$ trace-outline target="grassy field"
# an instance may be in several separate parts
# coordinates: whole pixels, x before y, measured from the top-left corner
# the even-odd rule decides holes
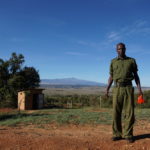
[[[107,87],[103,87],[93,86],[91,87],[86,87],[70,88],[45,88],[45,90],[43,91],[45,95],[49,96],[56,95],[75,95],[73,94],[82,95],[88,95],[93,94],[100,95],[104,95],[106,88]],[[150,88],[149,87],[145,88],[147,87],[142,87],[142,90],[145,91],[150,90]],[[137,92],[137,88],[135,88],[135,93]],[[110,89],[110,93],[111,91],[113,89]]]
[[[79,87],[77,88],[45,88],[44,93],[44,94],[49,96],[54,95],[75,95],[73,94],[81,95],[96,94],[103,94],[105,91],[105,87]]]
[[[55,123],[59,125],[66,124],[73,124],[77,125],[82,124],[82,125],[87,124],[92,124],[90,125],[99,124],[111,124],[112,122],[112,109],[101,108],[103,109],[98,108],[86,107],[88,108],[76,109],[46,109],[30,111],[24,111],[18,112],[18,110],[12,110],[8,112],[0,112],[0,126],[9,126],[28,125],[35,125],[39,127],[42,127],[42,125]],[[150,121],[150,110],[148,109],[135,109],[135,113],[137,121],[138,120],[145,120]]]

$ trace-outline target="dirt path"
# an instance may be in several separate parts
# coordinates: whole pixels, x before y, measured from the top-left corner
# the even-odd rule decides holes
[[[135,142],[131,144],[126,144],[128,143],[124,140],[113,142],[111,140],[112,133],[111,132],[111,126],[109,125],[102,125],[92,126],[88,125],[82,126],[81,125],[77,126],[73,125],[59,126],[55,124],[47,125],[41,128],[38,128],[34,126],[27,126],[25,127],[21,126],[13,128],[7,127],[0,127],[0,150],[150,150],[150,123],[144,122],[145,121],[141,121],[137,123],[136,123],[134,132],[136,141]]]

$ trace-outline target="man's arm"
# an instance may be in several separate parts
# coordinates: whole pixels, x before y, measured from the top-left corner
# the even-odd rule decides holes
[[[134,76],[137,87],[139,91],[139,95],[142,95],[143,97],[143,93],[141,88],[140,79],[137,72],[138,71],[134,72]]]
[[[109,97],[109,90],[113,82],[113,79],[111,75],[110,76],[108,80],[108,86],[107,86],[105,95],[108,97]]]

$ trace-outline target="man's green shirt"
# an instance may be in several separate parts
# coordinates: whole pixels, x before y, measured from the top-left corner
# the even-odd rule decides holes
[[[117,58],[112,59],[110,66],[110,74],[115,82],[129,82],[133,80],[134,78],[134,72],[137,72],[138,71],[136,62],[134,58],[128,57],[127,56],[123,59],[121,59],[117,57]]]

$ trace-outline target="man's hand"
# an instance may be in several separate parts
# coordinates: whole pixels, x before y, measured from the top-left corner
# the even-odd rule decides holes
[[[109,90],[113,82],[113,80],[111,76],[110,76],[108,80],[108,85],[106,89],[105,95],[108,99],[109,95]]]
[[[108,99],[109,96],[109,92],[110,91],[106,90],[105,95]]]
[[[141,95],[143,99],[143,93],[141,87],[140,80],[137,72],[138,71],[134,72],[134,75],[136,84],[139,91],[139,95]]]
[[[143,99],[143,93],[142,90],[139,90],[139,95],[141,95]]]

